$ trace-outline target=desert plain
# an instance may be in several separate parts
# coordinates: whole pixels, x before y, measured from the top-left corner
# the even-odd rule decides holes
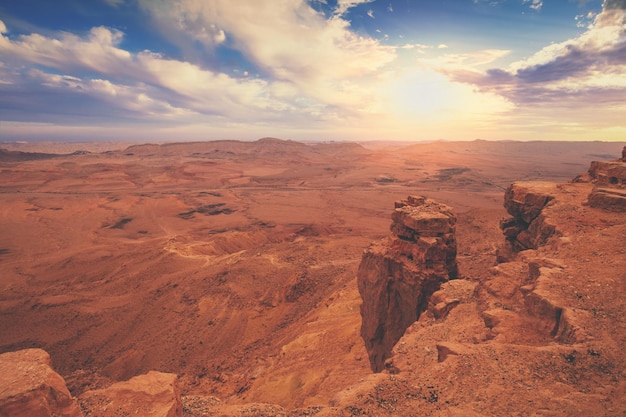
[[[373,374],[360,332],[361,320],[356,274],[365,248],[388,235],[395,201],[419,194],[446,204],[455,210],[459,279],[485,289],[502,310],[517,313],[517,287],[495,272],[497,252],[504,240],[499,221],[507,215],[502,203],[505,190],[514,181],[542,181],[563,184],[586,172],[592,160],[607,161],[619,158],[625,143],[589,142],[520,142],[342,143],[306,143],[266,138],[254,142],[224,141],[158,144],[105,144],[5,143],[0,159],[0,353],[35,347],[45,349],[74,397],[153,370],[177,374],[185,416],[255,415],[245,404],[271,404],[257,409],[256,415],[555,415],[626,415],[626,355],[621,349],[626,342],[626,216],[584,206],[591,184],[571,184],[562,189],[564,206],[555,214],[563,245],[552,245],[537,255],[557,259],[565,277],[558,289],[564,302],[590,314],[588,337],[562,344],[514,316],[495,336],[475,318],[481,303],[464,303],[440,320],[423,316],[394,350],[394,370]],[[441,358],[441,341],[452,342],[453,359]],[[85,416],[98,414],[84,405]]]

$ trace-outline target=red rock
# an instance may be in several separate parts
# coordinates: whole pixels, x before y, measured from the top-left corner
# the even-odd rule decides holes
[[[622,187],[626,186],[626,161],[618,160],[609,162],[593,161],[590,163],[589,174],[595,184],[601,187]]]
[[[455,228],[456,218],[450,207],[420,196],[413,196],[405,200],[395,203],[395,209],[392,215],[391,237],[370,246],[363,256],[358,272],[357,279],[359,291],[363,300],[361,307],[362,324],[361,334],[368,352],[372,369],[377,373],[384,368],[385,360],[390,356],[393,347],[411,324],[415,322],[427,307],[430,296],[437,291],[442,283],[457,276]],[[442,306],[442,316],[446,307]]]
[[[595,186],[588,198],[588,202],[589,206],[615,212],[626,212],[626,160],[625,156],[626,150],[626,146],[622,152],[622,158],[614,161],[606,162],[592,161],[588,173],[592,180]]]
[[[621,212],[626,212],[626,190],[595,188],[589,196],[588,199],[589,206],[596,208],[600,208],[608,211]]]
[[[547,240],[557,232],[556,228],[542,213],[543,209],[553,199],[556,192],[556,184],[541,182],[520,182],[511,184],[507,189],[505,193],[504,206],[512,217],[501,220],[500,225],[504,235],[514,251],[520,251],[528,249],[535,249],[539,246],[545,244]]]
[[[15,417],[82,417],[83,415],[75,401],[71,396],[62,377],[51,368],[50,354],[40,349],[27,349],[19,351],[0,354],[0,416]]]
[[[115,383],[108,388],[84,392],[80,397],[81,406],[89,411],[89,416],[98,417],[114,417],[122,415],[140,415],[144,417],[182,417],[182,406],[177,375],[169,373],[151,371],[146,374],[134,377],[127,381]]]
[[[525,182],[523,183],[514,183],[509,186],[505,192],[505,199],[504,206],[513,217],[529,224],[539,215],[548,202],[554,198],[555,184],[543,182]]]

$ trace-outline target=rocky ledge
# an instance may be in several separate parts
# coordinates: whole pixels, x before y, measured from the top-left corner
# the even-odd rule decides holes
[[[591,207],[600,208],[610,211],[621,212],[626,212],[626,147],[624,147],[621,158],[610,162],[592,161],[587,174],[582,175],[576,178],[574,182],[590,182],[594,184],[594,188],[588,197],[588,203]]]

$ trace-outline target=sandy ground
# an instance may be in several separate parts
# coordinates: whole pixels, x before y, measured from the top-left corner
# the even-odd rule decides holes
[[[624,143],[461,142],[365,147],[355,144],[304,144],[267,139],[252,143],[228,141],[168,145],[104,146],[106,151],[0,163],[0,353],[33,346],[46,349],[74,395],[152,370],[178,373],[184,395],[214,395],[231,404],[265,402],[289,408],[328,404],[340,390],[371,375],[366,353],[359,337],[360,317],[355,275],[364,247],[387,234],[393,202],[412,194],[423,194],[453,206],[457,212],[460,275],[477,280],[487,276],[502,236],[497,224],[504,215],[503,191],[512,181],[536,179],[564,182],[585,171],[591,160],[616,159]],[[16,151],[72,153],[76,147],[49,144]]]

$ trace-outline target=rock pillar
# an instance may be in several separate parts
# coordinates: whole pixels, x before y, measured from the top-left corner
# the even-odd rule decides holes
[[[439,289],[440,284],[457,276],[455,228],[456,217],[451,207],[421,196],[411,196],[406,199],[395,203],[395,209],[392,214],[391,234],[387,239],[372,244],[364,253],[357,275],[358,288],[363,301],[361,308],[362,323],[361,334],[367,349],[372,369],[376,372],[380,372],[393,347],[411,324],[415,322],[427,307],[430,295]]]

